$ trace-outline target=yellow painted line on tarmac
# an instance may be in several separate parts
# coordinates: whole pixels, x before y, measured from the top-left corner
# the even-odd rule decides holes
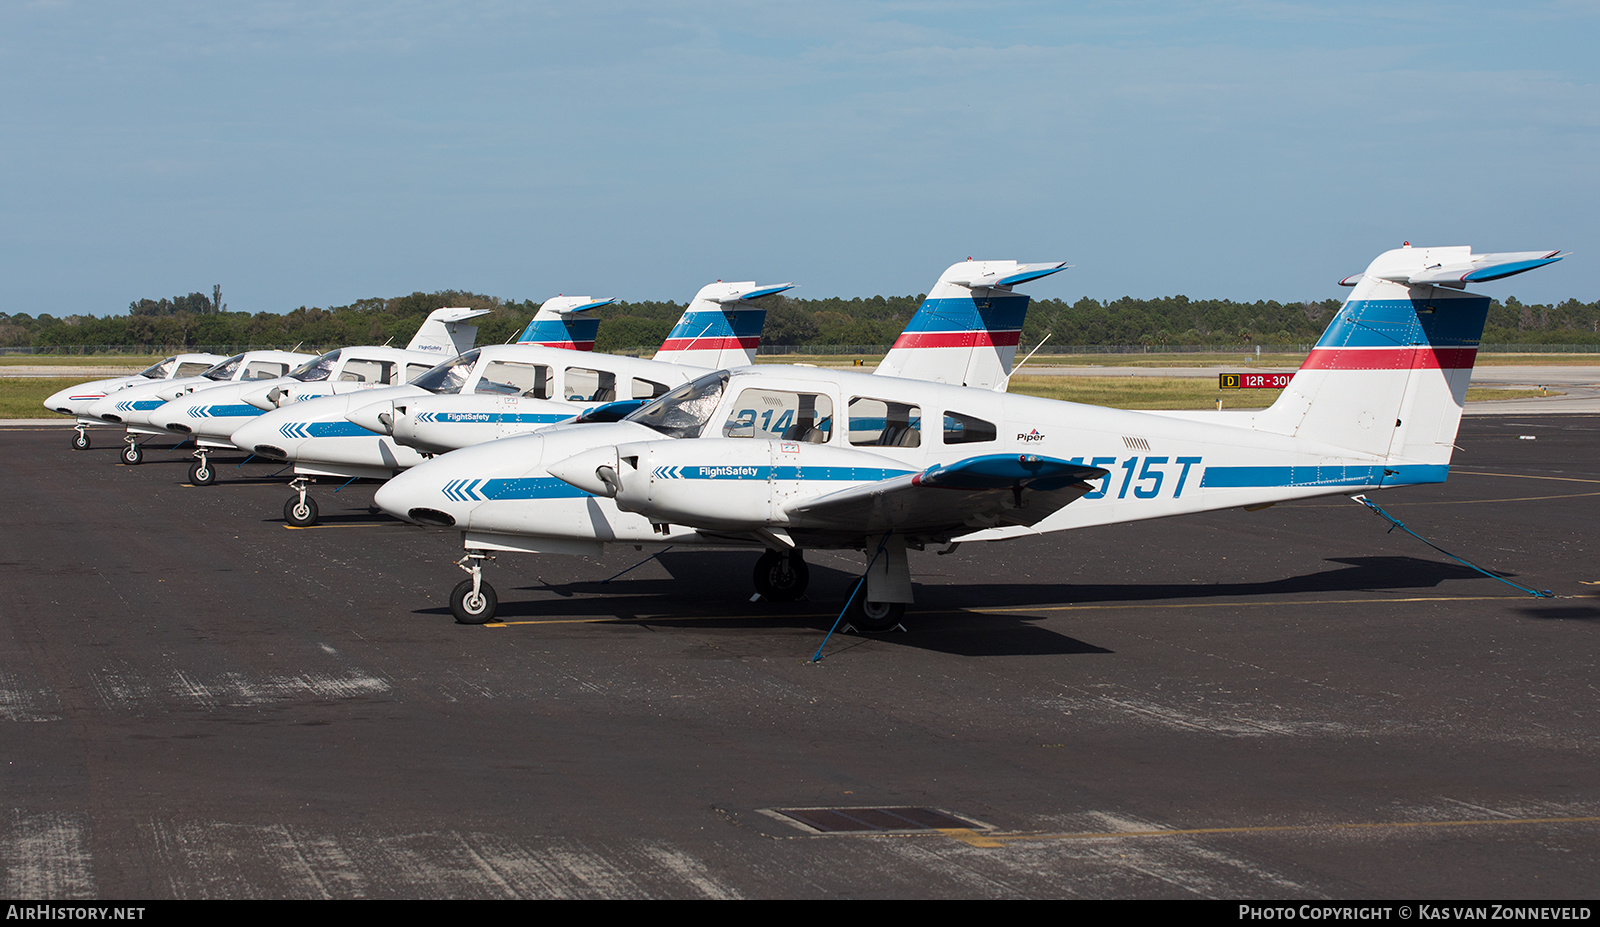
[[[814,618],[831,618],[837,616],[837,612],[824,613],[796,614],[755,614],[726,616],[704,615],[628,617],[606,616],[579,618],[532,619],[524,620],[486,622],[483,627],[506,627],[516,625],[602,624],[655,623],[694,621],[726,621]],[[917,614],[931,614],[925,611]]]
[[[994,848],[1018,842],[1107,840],[1116,839],[1297,832],[1424,829],[1458,827],[1587,824],[1600,822],[1600,816],[1577,817],[1503,818],[1438,821],[1396,821],[1318,824],[1222,827],[1109,832],[1006,834],[985,833],[962,828],[940,829],[940,833],[974,847]]]
[[[297,526],[285,524],[281,526],[288,530],[312,530],[346,528],[362,528],[385,527],[402,523],[398,522],[372,522],[370,523],[335,524],[322,524],[307,526]]]
[[[1249,606],[1303,607],[1308,606],[1349,604],[1370,605],[1399,603],[1436,602],[1519,601],[1528,596],[1437,596],[1430,597],[1288,600],[1261,601],[1197,602],[1154,604],[1147,603],[1125,604],[1074,604],[1054,606],[1025,606],[973,609],[967,611],[978,613],[1100,610],[1166,609],[1229,608]]]

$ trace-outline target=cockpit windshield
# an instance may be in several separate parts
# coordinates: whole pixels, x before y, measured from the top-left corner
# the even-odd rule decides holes
[[[173,356],[164,359],[141,372],[139,376],[151,379],[165,379],[176,364],[177,356]]]
[[[623,420],[637,422],[672,438],[694,438],[699,436],[719,404],[730,377],[728,371],[717,371],[675,388],[627,417]]]
[[[327,380],[331,374],[337,361],[343,349],[336,349],[311,360],[291,371],[287,376],[306,382],[317,382]]]
[[[209,379],[221,382],[230,381],[245,357],[242,353],[220,362],[204,372],[200,375]]]
[[[458,395],[470,376],[480,352],[477,348],[443,363],[412,379],[409,384],[417,386],[439,395]]]

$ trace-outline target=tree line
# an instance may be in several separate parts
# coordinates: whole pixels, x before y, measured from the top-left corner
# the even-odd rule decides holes
[[[266,346],[324,348],[347,344],[407,344],[429,312],[446,305],[485,308],[491,311],[479,320],[479,344],[513,341],[531,319],[539,304],[454,290],[360,300],[344,306],[302,307],[286,313],[229,311],[217,291],[210,297],[198,292],[169,299],[132,301],[125,316],[0,314],[0,347],[58,348],[90,345],[153,352],[204,346]],[[1314,343],[1341,301],[1269,301],[1197,300],[1182,295],[1152,299],[1033,300],[1023,329],[1022,346],[1121,345],[1169,346]],[[764,345],[889,345],[896,339],[924,296],[800,299],[783,295],[769,298]],[[1523,304],[1513,297],[1492,303],[1484,342],[1514,344],[1600,344],[1600,303],[1569,299],[1558,304]],[[619,302],[594,311],[602,320],[595,349],[610,352],[649,351],[660,344],[686,306],[672,301]]]

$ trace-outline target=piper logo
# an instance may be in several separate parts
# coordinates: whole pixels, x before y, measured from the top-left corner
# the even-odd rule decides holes
[[[1035,428],[1027,433],[1018,433],[1016,437],[1020,441],[1026,443],[1032,443],[1041,441],[1046,437]]]

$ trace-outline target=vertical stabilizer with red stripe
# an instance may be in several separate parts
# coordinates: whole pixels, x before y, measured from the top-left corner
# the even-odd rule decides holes
[[[1007,387],[1030,297],[1013,291],[1014,286],[1066,269],[1066,263],[1020,264],[1014,261],[968,261],[951,266],[939,279],[888,354],[874,372],[878,374],[1003,391]]]
[[[614,302],[616,298],[596,299],[586,296],[572,297],[559,296],[544,301],[516,343],[585,351],[593,350],[600,320],[587,312]]]
[[[758,285],[753,282],[718,282],[701,288],[653,358],[658,361],[716,369],[753,364],[765,322],[766,308],[752,301],[793,288],[794,283]]]
[[[1253,418],[1255,428],[1396,461],[1448,465],[1491,298],[1463,290],[1467,283],[1504,278],[1561,259],[1558,251],[1473,255],[1470,247],[1414,248],[1408,246],[1379,255],[1365,273],[1342,281],[1355,289],[1275,404]]]

